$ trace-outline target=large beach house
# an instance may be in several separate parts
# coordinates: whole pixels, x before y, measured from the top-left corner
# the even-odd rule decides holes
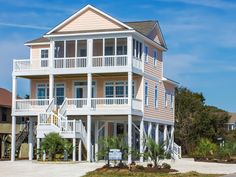
[[[39,38],[25,43],[30,49],[30,59],[20,60],[14,60],[12,78],[12,144],[11,159],[15,160],[16,119],[25,116],[30,117],[29,128],[29,160],[33,159],[34,143],[40,149],[40,143],[46,134],[50,132],[57,132],[64,138],[70,139],[73,143],[73,160],[83,160],[92,161],[97,160],[96,155],[99,149],[99,137],[113,136],[125,134],[129,148],[138,150],[142,153],[145,149],[144,140],[145,136],[153,137],[157,143],[163,141],[168,142],[166,148],[178,156],[178,147],[174,142],[174,99],[176,82],[163,76],[163,52],[168,50],[157,20],[145,21],[121,22],[91,5],[87,5],[61,23]],[[30,99],[17,99],[17,78],[25,78],[30,80]],[[36,142],[33,142],[34,126],[35,121],[37,126],[36,133]],[[128,154],[128,162],[132,162],[132,155]],[[142,156],[139,161],[144,161]]]

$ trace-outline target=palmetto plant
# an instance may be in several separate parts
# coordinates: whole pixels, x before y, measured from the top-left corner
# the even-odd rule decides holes
[[[144,157],[149,158],[153,161],[154,165],[154,167],[157,167],[159,163],[160,160],[164,160],[163,159],[168,157],[168,153],[165,150],[165,144],[166,144],[165,142],[158,144],[155,142],[155,140],[149,137],[146,137],[145,143],[146,147],[146,151],[144,153]]]

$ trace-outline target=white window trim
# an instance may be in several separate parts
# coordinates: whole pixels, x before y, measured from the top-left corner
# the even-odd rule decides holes
[[[75,83],[78,82],[86,82],[87,84],[87,80],[73,80],[72,85],[73,83],[72,88],[72,93],[73,91],[72,96],[74,98],[76,98],[76,92],[75,87],[76,89]],[[94,86],[94,98],[98,97],[97,96],[97,81],[96,80],[92,80],[92,82],[95,82],[95,86],[92,85],[93,88]],[[87,88],[87,85],[86,86]]]
[[[153,64],[155,68],[157,65],[157,50],[155,48],[153,51]],[[156,58],[155,60],[154,53],[156,53]]]
[[[164,99],[164,107],[167,108],[168,104],[168,94],[165,90]]]
[[[172,92],[170,95],[170,109],[173,110],[174,108],[174,94]]]
[[[158,98],[158,84],[155,84],[154,89],[154,106],[156,110],[158,107],[158,101],[159,103]],[[155,93],[156,92],[157,89],[157,98]]]
[[[145,81],[144,86],[144,105],[147,106],[148,106],[149,101],[149,97],[148,99],[149,95],[148,92],[149,94],[149,85],[147,81]],[[146,93],[146,85],[147,87],[147,95],[146,95],[145,91]],[[147,96],[147,100],[146,102],[146,98]]]
[[[147,45],[145,45],[144,50],[145,50],[144,53],[145,57],[144,55],[145,59],[145,63],[148,63],[149,57],[149,49]],[[147,54],[146,51],[146,47],[147,49]]]
[[[40,84],[44,84],[45,85],[44,88],[46,92],[45,91],[45,96],[46,98],[43,99],[50,99],[48,98],[47,98],[47,88],[49,88],[49,83],[45,82],[37,82],[36,85],[36,93],[35,98],[38,99],[39,99],[38,96],[38,89]],[[42,86],[42,88],[43,88],[43,87]]]
[[[114,84],[110,86],[116,87],[114,86],[116,86],[115,82],[122,82],[126,83],[127,81],[127,85],[128,87],[128,81],[126,80],[107,80],[105,81],[104,82],[103,90],[104,94],[104,98],[106,98],[106,85],[107,87],[106,83],[111,82]],[[134,85],[134,98],[135,98],[137,93],[136,90],[136,81],[132,81],[132,85]],[[116,95],[115,91],[114,89],[114,93],[113,97],[108,97],[111,98],[117,98]],[[125,88],[124,93],[126,93],[126,87]],[[123,86],[126,86],[126,85],[125,83]],[[132,98],[133,100],[133,97]]]

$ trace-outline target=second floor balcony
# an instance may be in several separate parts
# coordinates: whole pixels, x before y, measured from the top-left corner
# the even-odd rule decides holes
[[[55,71],[56,73],[65,71],[70,73],[74,71],[79,72],[87,72],[89,68],[95,71],[109,72],[109,70],[114,72],[119,71],[125,71],[128,67],[132,67],[137,69],[142,70],[143,66],[143,63],[141,58],[142,54],[142,49],[137,50],[140,52],[136,55],[131,55],[132,49],[129,56],[127,51],[133,47],[128,45],[127,38],[104,38],[102,39],[79,40],[75,40],[53,41],[54,48],[53,52],[50,48],[36,51],[40,57],[34,57],[33,55],[31,59],[18,60],[14,60],[13,67],[13,71],[20,74],[25,72],[29,74],[29,70],[30,71],[40,74],[40,72],[46,74],[45,70],[46,71]],[[133,51],[134,54],[138,53]]]

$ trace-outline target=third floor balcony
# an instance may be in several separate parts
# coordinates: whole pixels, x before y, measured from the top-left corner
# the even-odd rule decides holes
[[[51,51],[50,47],[48,48],[38,49],[38,51],[34,49],[34,53],[31,57],[31,59],[18,60],[14,60],[13,67],[13,71],[18,74],[26,73],[28,75],[33,73],[38,74],[47,74],[47,72],[64,73],[87,73],[89,68],[93,72],[122,72],[126,71],[130,68],[134,68],[142,71],[143,66],[142,57],[142,47],[141,43],[133,47],[132,46],[132,42],[128,43],[128,38],[124,37],[122,38],[110,38],[78,40],[73,40],[53,41],[51,46],[55,49]]]

